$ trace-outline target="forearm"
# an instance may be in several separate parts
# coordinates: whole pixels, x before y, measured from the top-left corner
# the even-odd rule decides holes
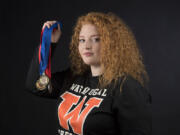
[[[34,54],[32,60],[30,64],[30,65],[27,75],[26,82],[25,86],[26,84],[26,89],[32,93],[34,93],[34,94],[42,96],[42,95],[44,96],[48,96],[50,93],[49,89],[50,90],[49,88],[48,90],[48,87],[42,90],[41,90],[36,87],[37,81],[37,79],[38,81],[40,77],[39,68],[39,57],[38,59],[39,51],[39,46],[35,49]],[[51,53],[53,58],[54,51],[57,44],[51,44],[51,50],[52,52]]]

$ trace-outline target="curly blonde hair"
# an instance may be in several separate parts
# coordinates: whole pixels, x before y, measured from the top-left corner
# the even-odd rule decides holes
[[[116,85],[119,76],[120,77],[121,77],[125,75],[129,75],[140,82],[142,86],[146,86],[145,85],[149,80],[149,78],[144,66],[143,62],[143,58],[139,50],[137,42],[130,28],[125,24],[123,20],[113,13],[107,13],[107,14],[99,12],[90,12],[86,14],[79,17],[73,29],[73,34],[71,39],[70,48],[70,53],[69,57],[71,62],[71,71],[72,69],[74,75],[79,75],[84,73],[89,70],[90,70],[90,66],[85,64],[82,59],[79,53],[78,47],[79,43],[79,34],[81,30],[82,25],[89,23],[95,25],[97,28],[100,35],[100,41],[102,45],[100,51],[101,55],[100,62],[102,65],[104,70],[103,74],[99,78],[99,86],[101,87],[105,87],[109,84],[114,80]]]

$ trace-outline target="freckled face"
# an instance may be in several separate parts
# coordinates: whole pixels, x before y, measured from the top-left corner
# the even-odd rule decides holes
[[[101,48],[100,40],[100,36],[97,29],[95,25],[89,24],[84,24],[81,29],[79,36],[79,47],[78,45],[79,52],[85,64],[92,66],[92,65],[96,66],[100,65],[100,46]]]

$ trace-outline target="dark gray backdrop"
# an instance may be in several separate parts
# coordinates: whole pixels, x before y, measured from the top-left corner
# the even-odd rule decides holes
[[[68,66],[69,64],[68,56],[69,52],[68,48],[72,32],[72,28],[78,16],[90,11],[113,12],[120,16],[130,27],[133,31],[142,50],[146,67],[150,77],[150,89],[152,94],[153,106],[153,135],[179,135],[180,131],[179,126],[179,120],[180,112],[179,103],[180,101],[179,96],[180,92],[179,81],[179,71],[180,67],[179,60],[180,56],[179,52],[180,48],[180,19],[179,15],[180,11],[178,1],[156,1],[134,0],[115,1],[109,0],[95,0],[87,1],[83,0],[77,1],[58,0],[50,1],[45,0],[43,1],[29,1],[7,1],[0,5],[1,24],[0,28],[1,28],[1,77],[0,104],[1,108],[0,123],[0,134],[13,135],[11,134],[26,135],[55,135],[57,118],[56,113],[56,101],[48,99],[37,97],[25,91],[25,87],[24,86],[27,72],[35,47],[39,45],[40,34],[42,25],[46,20],[60,20],[63,24],[63,34],[55,53],[55,57],[52,64],[53,72],[62,70]]]

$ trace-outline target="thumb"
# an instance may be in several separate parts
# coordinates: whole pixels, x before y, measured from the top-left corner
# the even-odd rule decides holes
[[[60,31],[60,25],[58,23],[58,31]]]

